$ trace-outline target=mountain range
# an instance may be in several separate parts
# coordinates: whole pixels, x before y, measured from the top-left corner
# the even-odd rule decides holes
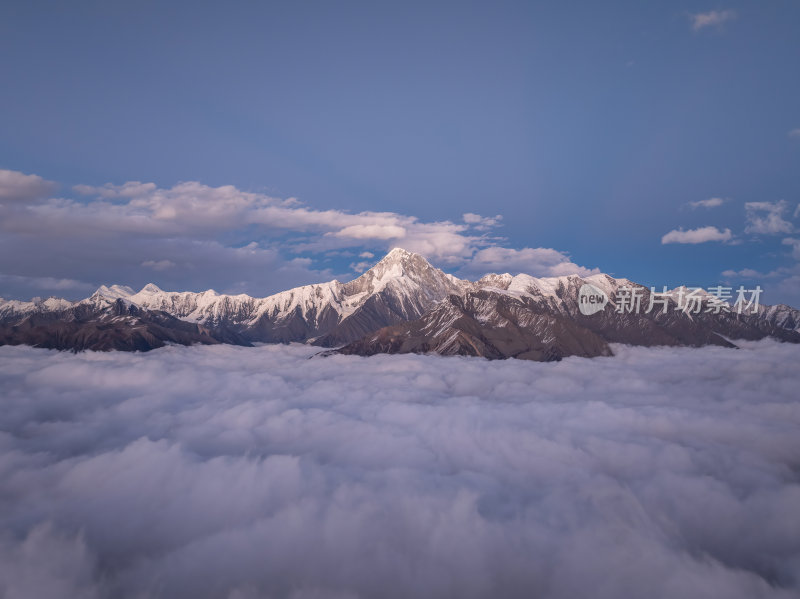
[[[681,289],[671,291],[664,310],[619,313],[614,307],[619,294],[636,289],[645,307],[650,299],[650,288],[603,274],[538,278],[526,275],[492,274],[475,281],[461,280],[434,267],[423,257],[396,247],[362,276],[345,283],[336,281],[300,287],[262,298],[213,292],[167,292],[150,283],[137,292],[127,286],[103,286],[86,299],[74,302],[58,298],[29,302],[0,299],[0,344],[24,344],[63,350],[148,350],[168,344],[237,344],[303,342],[334,349],[338,353],[369,355],[380,353],[428,353],[481,356],[492,359],[515,358],[547,361],[573,355],[592,357],[612,354],[610,343],[641,345],[735,346],[735,340],[770,337],[800,344],[800,311],[785,305],[761,306],[754,314],[739,314],[732,310],[714,310],[710,295],[702,294],[698,311],[679,306]],[[579,303],[581,288],[587,285],[602,292],[610,301],[596,314],[584,314]]]

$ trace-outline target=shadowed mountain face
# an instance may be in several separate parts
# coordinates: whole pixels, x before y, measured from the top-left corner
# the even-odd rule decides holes
[[[603,275],[536,278],[525,275],[489,275],[476,282],[460,280],[430,265],[422,256],[396,248],[362,276],[348,283],[332,282],[296,288],[264,298],[203,292],[166,292],[151,283],[138,292],[123,286],[102,287],[90,297],[77,303],[54,298],[37,303],[0,300],[0,344],[26,344],[60,349],[147,350],[169,343],[228,343],[246,345],[256,342],[305,342],[327,347],[345,346],[338,351],[365,355],[408,352],[482,356],[495,359],[511,357],[536,360],[556,360],[569,355],[588,356],[610,355],[609,342],[638,345],[733,345],[728,339],[758,339],[768,336],[791,342],[800,342],[800,312],[787,306],[761,307],[755,315],[710,311],[707,293],[699,311],[677,309],[681,289],[665,300],[668,310],[656,309],[646,313],[618,313],[614,308],[620,293],[635,287],[643,308],[650,302],[650,290],[626,280]],[[580,309],[579,291],[586,283],[602,291],[611,300],[598,314],[584,315]]]
[[[91,305],[81,305],[54,312],[40,312],[34,313],[14,324],[0,324],[0,345],[17,345],[22,344],[58,350],[97,350],[148,351],[170,343],[184,345],[199,344],[215,344],[225,342],[225,336],[193,323],[185,322],[164,312],[146,310],[117,299],[102,309]],[[231,342],[242,342],[238,338]]]
[[[339,353],[365,355],[381,353],[434,353],[444,355],[480,356],[491,359],[515,358],[542,361],[558,360],[565,356],[574,355],[589,357],[612,355],[607,343],[601,336],[575,324],[572,320],[557,313],[533,311],[514,298],[488,290],[449,296],[418,320],[390,327],[386,327],[340,349]]]
[[[760,313],[748,315],[727,311],[714,312],[707,299],[701,300],[696,314],[693,309],[678,309],[677,294],[667,298],[653,310],[642,312],[618,312],[615,308],[621,288],[635,288],[645,309],[650,303],[650,290],[626,280],[617,280],[605,275],[596,275],[585,279],[575,276],[544,280],[522,275],[516,277],[491,275],[474,284],[474,288],[460,296],[450,296],[418,320],[379,330],[339,349],[344,354],[373,355],[379,353],[429,353],[478,356],[494,359],[511,357],[541,361],[557,360],[567,356],[595,357],[611,355],[610,343],[651,346],[693,346],[714,345],[736,347],[729,339],[755,340],[770,336],[784,341],[800,343],[800,332],[785,328]],[[582,314],[579,305],[579,290],[586,282],[605,291],[610,300],[603,310],[591,315]]]
[[[433,267],[421,256],[396,248],[363,275],[347,283],[335,281],[292,289],[264,298],[255,298],[245,295],[222,295],[211,290],[203,292],[166,292],[151,283],[138,292],[123,286],[102,287],[88,299],[73,303],[53,297],[41,303],[0,301],[0,344],[26,344],[63,349],[151,349],[167,342],[186,344],[201,342],[221,342],[234,344],[308,342],[330,347],[345,344],[379,328],[417,318],[448,294],[460,292],[464,283]],[[136,321],[121,319],[112,306],[118,301],[136,311]]]

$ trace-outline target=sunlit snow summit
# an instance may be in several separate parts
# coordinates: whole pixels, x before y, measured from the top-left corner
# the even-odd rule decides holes
[[[612,304],[620,287],[638,287],[646,303],[650,291],[630,281],[603,275],[538,278],[526,275],[490,274],[475,282],[459,279],[432,266],[421,256],[396,247],[362,276],[345,283],[336,281],[299,287],[264,298],[203,292],[167,292],[150,283],[138,292],[124,286],[100,287],[92,296],[74,303],[54,297],[40,302],[0,301],[0,344],[26,344],[58,349],[147,350],[168,344],[221,343],[248,345],[257,342],[303,342],[338,348],[338,352],[364,355],[407,352],[543,360],[556,360],[569,355],[592,356],[611,355],[610,342],[640,345],[735,345],[735,339],[758,339],[769,336],[792,342],[800,342],[800,312],[786,306],[763,307],[754,315],[698,313],[675,309],[649,314],[617,314]],[[578,289],[587,282],[602,290],[613,300],[602,312],[587,317],[578,310]]]

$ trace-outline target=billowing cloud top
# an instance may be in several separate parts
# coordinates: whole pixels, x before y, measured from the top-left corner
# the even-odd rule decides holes
[[[66,354],[28,348],[0,347],[0,448],[0,521],[0,587],[8,597],[131,597],[180,599],[282,597],[425,597],[664,598],[788,599],[800,593],[799,436],[797,345],[762,343],[741,348],[617,349],[615,359],[568,359],[556,364],[422,356],[336,357],[308,360],[309,347],[170,347],[143,354]]]
[[[30,175],[15,171],[10,170],[0,169],[0,203],[32,201],[43,198],[55,190],[56,184],[52,182],[48,181],[37,175]]]

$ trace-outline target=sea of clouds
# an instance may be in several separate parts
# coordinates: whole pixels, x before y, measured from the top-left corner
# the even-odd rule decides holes
[[[0,347],[0,595],[6,599],[93,598],[413,597],[710,598],[798,597],[800,579],[800,347],[763,341],[737,350],[615,347],[616,357],[540,363],[426,356],[308,357],[317,350],[303,346],[169,347],[147,353],[62,353],[22,347]]]

